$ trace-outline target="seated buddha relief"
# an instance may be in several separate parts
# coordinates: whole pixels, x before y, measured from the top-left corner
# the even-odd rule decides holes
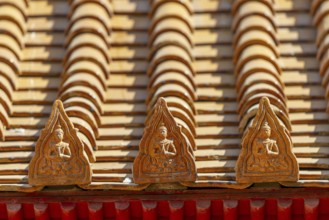
[[[267,122],[265,121],[262,126],[260,131],[257,137],[254,141],[252,145],[252,157],[248,161],[248,170],[253,171],[253,170],[262,171],[274,171],[288,168],[287,167],[287,163],[279,154],[279,148],[277,144],[276,140],[270,138],[271,134],[271,129]]]
[[[173,140],[167,139],[168,131],[164,124],[165,123],[161,123],[154,138],[152,139],[150,147],[149,152],[147,163],[148,165],[143,167],[145,172],[162,172],[160,173],[167,172],[177,172],[184,169],[184,163],[178,160],[177,155],[177,151]]]
[[[84,144],[78,136],[78,130],[74,128],[73,124],[68,117],[60,100],[56,100],[54,104],[50,117],[45,127],[42,131],[35,147],[35,153],[29,165],[29,184],[37,186],[68,185],[89,184],[91,180],[91,176],[92,172],[88,158],[84,150]]]
[[[139,184],[146,183],[161,183],[178,182],[195,181],[196,177],[196,170],[192,146],[191,145],[188,139],[182,131],[181,125],[177,124],[166,103],[165,98],[159,98],[153,110],[151,118],[147,121],[143,136],[139,145],[139,152],[134,162],[133,168],[134,182]]]
[[[62,130],[60,125],[58,124],[55,129],[51,135],[51,139],[49,142],[48,146],[46,146],[46,151],[45,160],[43,163],[44,169],[40,170],[44,173],[46,171],[46,167],[50,167],[53,168],[48,170],[47,173],[53,175],[65,175],[73,169],[73,164],[70,163],[71,153],[70,147],[68,143],[64,142],[63,141],[64,135],[64,131]]]
[[[292,150],[293,146],[292,140],[289,131],[284,123],[285,120],[281,120],[278,116],[275,110],[271,107],[270,100],[266,97],[262,97],[258,106],[257,112],[251,123],[247,128],[242,138],[241,147],[241,151],[236,164],[236,181],[239,183],[250,183],[278,182],[297,181],[299,177],[299,170],[297,160]],[[285,115],[281,115],[281,117],[285,117]]]
[[[40,165],[39,174],[43,175],[62,176],[69,175],[70,173],[78,171],[78,167],[76,167],[72,159],[72,155],[69,143],[63,141],[64,137],[64,132],[59,123],[51,134],[49,140],[45,146],[44,150],[45,154],[44,158],[40,160]]]

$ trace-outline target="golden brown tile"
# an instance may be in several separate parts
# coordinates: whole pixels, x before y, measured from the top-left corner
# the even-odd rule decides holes
[[[81,103],[85,103],[80,99],[86,99],[90,104],[92,103],[88,109],[92,111],[97,111],[101,113],[103,112],[103,109],[102,100],[98,98],[98,96],[96,92],[91,88],[85,86],[77,85],[73,86],[75,87],[68,87],[68,89],[59,94],[62,100],[72,100],[72,105],[77,104],[83,106],[85,106]],[[75,97],[79,99],[74,99]]]
[[[91,88],[95,91],[97,95],[99,100],[105,101],[106,97],[106,93],[105,92],[106,88],[105,84],[104,86],[100,80],[95,76],[86,72],[80,71],[82,72],[76,73],[72,73],[72,75],[64,80],[62,82],[61,89],[60,87],[59,93],[60,95],[64,91],[76,85],[86,86],[87,87]]]
[[[238,13],[248,13],[252,10],[256,10],[260,12],[263,12],[268,15],[270,14],[274,15],[275,13],[273,6],[274,0],[268,0],[252,1],[236,0],[233,5],[232,10],[233,15],[235,15]]]
[[[242,117],[246,117],[247,114],[246,114],[252,106],[257,105],[257,104],[261,98],[266,96],[271,102],[273,106],[274,105],[287,117],[288,117],[287,106],[279,99],[275,96],[269,93],[266,93],[266,91],[262,91],[261,94],[258,90],[258,93],[254,94],[254,95],[249,97],[244,100],[241,100],[241,101],[238,107],[238,111],[244,113],[244,114],[239,116],[242,118]]]
[[[318,46],[320,46],[323,42],[325,38],[328,34],[329,30],[328,22],[329,20],[328,16],[323,16],[325,17],[321,19],[317,25],[318,32],[317,33],[317,39],[316,41]],[[329,12],[329,9],[328,10]]]
[[[153,45],[155,40],[163,33],[170,32],[176,32],[182,35],[187,41],[190,45],[193,45],[193,41],[192,39],[191,32],[190,28],[186,25],[186,23],[178,19],[172,18],[167,18],[167,19],[159,21],[153,30],[150,30],[150,35],[149,44],[152,45]]]
[[[165,54],[171,54],[171,56],[175,56],[178,52],[181,56],[188,60],[193,60],[194,58],[192,54],[191,48],[190,45],[186,44],[186,39],[181,40],[175,39],[177,38],[170,39],[168,33],[165,34],[162,34],[160,39],[153,43],[152,48],[151,46],[150,54],[148,58],[151,60],[154,56],[158,56],[160,55],[165,56]],[[161,50],[165,50],[159,54]],[[189,58],[186,57],[188,56]]]
[[[67,30],[67,33],[86,32],[92,32],[97,33],[103,36],[109,35],[110,34],[110,30],[109,27],[104,24],[101,20],[93,18],[89,18],[88,16],[83,16],[82,18],[78,18],[74,20],[70,20],[70,25]]]
[[[322,84],[325,88],[326,90],[325,94],[327,98],[328,96],[328,83],[329,61],[329,55],[328,44],[329,30],[328,21],[329,17],[328,14],[329,10],[329,6],[328,1],[315,1],[312,5],[312,12],[314,20],[314,23],[317,28],[317,35],[316,42],[319,49],[317,55],[317,57],[320,62],[320,73],[323,78],[322,79]],[[328,112],[328,107],[327,110]]]
[[[15,23],[10,20],[8,20],[2,19],[0,22],[1,26],[0,31],[13,38],[21,49],[22,47],[23,49],[24,41],[23,37],[24,33],[19,27],[20,26],[15,25]]]
[[[317,59],[321,60],[324,55],[328,49],[329,47],[329,35],[326,35],[323,40],[319,47],[318,48]]]
[[[150,37],[149,41],[150,51],[149,59],[150,63],[147,71],[152,80],[148,83],[149,92],[147,100],[148,109],[152,109],[156,102],[161,97],[166,97],[169,108],[176,119],[182,124],[184,128],[190,143],[195,147],[193,136],[196,136],[194,115],[195,111],[194,102],[196,98],[195,85],[193,77],[195,74],[192,51],[193,44],[192,37],[193,28],[191,22],[192,21],[190,8],[191,6],[189,1],[153,1],[151,4],[151,10],[150,15],[152,19],[149,30]],[[150,111],[147,118],[150,118],[153,113]]]
[[[5,34],[1,34],[0,37],[0,42],[7,42],[5,43],[0,43],[0,45],[1,45],[9,50],[14,54],[17,59],[21,59],[22,55],[21,48],[19,44],[17,44],[17,42],[12,36]]]
[[[320,0],[316,0],[312,1],[311,7],[311,11],[310,9],[312,15],[314,16],[314,15],[318,9],[319,5],[323,2]]]
[[[68,48],[67,49],[66,59],[68,59],[71,57],[69,56],[74,56],[74,54],[75,50],[82,49],[86,49],[84,48],[89,47],[91,51],[90,53],[101,53],[100,55],[98,54],[91,54],[94,56],[99,56],[103,59],[101,60],[103,64],[103,65],[107,65],[110,61],[110,56],[105,52],[108,51],[108,46],[104,44],[97,45],[98,41],[100,44],[101,42],[98,37],[94,36],[94,38],[91,38],[96,40],[96,42],[91,41],[93,42],[92,43],[87,41],[85,42],[83,41],[87,39],[85,38],[84,40],[83,36],[80,35],[77,40],[77,41],[72,42]],[[89,41],[91,40],[89,37]]]
[[[19,0],[15,1],[5,0],[1,0],[0,3],[3,6],[9,6],[17,8],[18,12],[19,10],[21,14],[22,14],[25,19],[27,19],[27,15],[26,14],[27,8],[29,5],[29,0]]]
[[[149,28],[151,31],[157,26],[160,21],[165,19],[172,18],[178,19],[186,23],[186,25],[190,28],[191,32],[193,32],[193,28],[191,18],[191,9],[187,8],[189,7],[187,6],[191,4],[181,2],[173,1],[157,1],[152,7],[152,12],[151,10],[150,15],[152,18],[152,23],[151,23]]]
[[[175,60],[179,62],[181,62],[190,69],[190,72],[194,72],[194,69],[191,63],[192,61],[191,53],[181,47],[167,43],[161,47],[157,47],[154,51],[154,55],[150,57],[151,59],[150,65],[152,69],[153,64],[154,65],[161,65],[161,62],[168,60]]]
[[[323,76],[325,72],[329,67],[329,51],[326,51],[324,55],[323,55],[321,60],[320,61],[320,74]]]
[[[64,59],[65,64],[64,67],[64,71],[65,71],[70,68],[71,65],[82,62],[89,62],[97,64],[102,70],[105,76],[108,75],[109,69],[108,61],[107,56],[104,56],[104,53],[102,53],[97,49],[93,47],[83,46],[81,47],[75,48],[70,54],[69,52],[69,57],[66,59]]]
[[[81,72],[84,73],[86,73],[93,76],[94,77],[99,81],[103,88],[106,88],[106,78],[107,72],[105,75],[104,69],[100,68],[102,67],[96,63],[87,61],[81,61],[77,63],[74,63],[71,65],[67,67],[66,71],[63,75],[63,83],[71,76],[77,74]]]
[[[5,109],[1,106],[0,109],[0,141],[4,141],[6,140],[5,131],[5,127],[7,123],[7,125],[9,124],[8,119],[8,117],[6,113],[7,113]]]
[[[6,95],[7,96],[6,100],[8,100],[12,101],[13,99],[13,97],[14,89],[10,83],[10,82],[7,78],[2,75],[0,75],[0,87],[2,91],[1,90],[2,94],[2,95]]]
[[[163,60],[161,63],[161,65],[157,65],[151,68],[148,68],[148,72],[146,73],[150,76],[156,75],[155,76],[162,74],[166,72],[170,72],[172,71],[177,72],[183,75],[188,75],[186,76],[192,79],[195,74],[195,72],[193,71],[191,71],[191,64],[190,66],[186,66],[183,62],[181,62],[174,60]]]
[[[27,163],[31,155],[40,130],[50,113],[51,104],[59,95],[64,94],[67,113],[76,126],[81,128],[79,135],[90,155],[93,147],[98,149],[92,184],[84,189],[120,189],[143,190],[147,185],[133,184],[131,170],[143,132],[143,123],[147,115],[152,115],[151,104],[146,106],[145,100],[174,88],[166,100],[176,122],[182,125],[182,130],[195,150],[197,171],[199,179],[194,183],[183,184],[190,187],[212,187],[245,188],[251,184],[236,184],[234,168],[239,150],[241,133],[256,114],[258,94],[268,95],[272,101],[272,107],[278,117],[291,132],[295,147],[294,151],[302,168],[301,182],[294,186],[309,186],[327,178],[323,170],[329,163],[323,151],[328,142],[326,103],[325,97],[329,76],[326,65],[326,53],[328,48],[326,24],[321,24],[326,18],[326,8],[323,1],[292,0],[263,1],[238,1],[235,5],[232,0],[155,1],[123,0],[101,1],[71,1],[72,8],[66,0],[30,0],[28,8],[25,1],[0,0],[9,24],[0,36],[0,45],[5,61],[0,63],[1,108],[0,113],[6,142],[0,142],[1,151],[0,160],[7,163],[8,167],[0,166],[0,190],[36,191],[26,186]],[[313,2],[314,22],[322,29],[321,44],[316,47],[316,27],[312,26],[312,16],[307,12]],[[16,58],[21,76],[7,63],[11,58]],[[315,57],[323,64],[323,89],[319,72],[319,63]],[[244,109],[243,118],[237,112],[237,108]],[[282,107],[289,109],[289,120]],[[240,107],[239,102],[244,102],[247,108]],[[27,31],[20,38],[22,28]],[[19,167],[17,171],[9,167]],[[12,157],[12,162],[5,157]]]
[[[112,4],[110,0],[102,1],[82,0],[68,0],[71,5],[71,11],[69,14],[69,18],[71,19],[75,19],[75,18],[80,16],[81,15],[92,15],[94,16],[95,14],[100,15],[100,19],[107,18],[111,17],[113,13],[113,9],[111,4]]]
[[[263,14],[259,15],[258,14],[257,12],[250,12],[250,14],[244,15],[236,15],[237,20],[234,20],[233,26],[232,28],[234,32],[241,32],[246,30],[257,29],[263,30],[267,32],[276,32],[277,30],[276,26],[272,17],[271,16],[267,16]]]
[[[236,84],[236,87],[239,88],[238,99],[239,101],[247,89],[251,86],[256,85],[259,83],[265,83],[268,85],[272,86],[273,89],[274,87],[274,91],[280,92],[281,96],[284,96],[284,90],[283,92],[284,85],[281,79],[282,78],[275,77],[272,75],[268,74],[264,74],[264,73],[260,71],[261,72],[255,72],[249,76],[245,78],[244,83],[242,84]]]
[[[276,78],[278,80],[276,81],[282,82],[282,79],[280,79],[280,74],[277,73],[277,69],[272,63],[267,61],[263,59],[255,59],[257,60],[252,60],[247,63],[241,68],[240,67],[240,72],[236,72],[237,77],[237,85],[242,85],[242,84],[247,78],[255,73],[260,72],[267,75],[270,75]],[[279,83],[282,85],[283,85],[283,83]]]
[[[257,44],[265,46],[272,50],[275,55],[278,56],[277,45],[278,45],[277,40],[274,33],[271,33],[266,31],[255,29],[248,29],[241,32],[237,32],[234,37],[234,42],[233,44],[236,51],[236,54],[240,54],[242,50],[243,50],[247,47],[253,44]]]
[[[7,49],[8,48],[0,47],[0,59],[3,63],[7,64],[18,76],[20,73],[19,58],[15,56],[15,55],[12,51]]]
[[[17,88],[17,78],[21,73],[20,62],[22,58],[22,49],[24,46],[24,35],[26,31],[26,6],[23,1],[0,1],[0,21],[1,25],[0,42],[0,89],[0,101],[1,105],[0,114],[0,138],[5,141],[5,130],[11,127],[10,118],[12,114],[12,105],[15,96],[14,92]]]
[[[246,88],[240,97],[238,97],[238,101],[242,103],[243,103],[248,100],[255,95],[259,94],[257,93],[269,94],[278,99],[283,103],[286,103],[286,98],[283,94],[282,88],[278,89],[265,81],[261,81],[263,82],[259,82],[252,85],[247,85]]]
[[[83,29],[77,29],[76,31],[68,33],[65,42],[65,46],[68,47],[70,47],[71,43],[72,45],[71,47],[81,43],[84,42],[89,42],[89,44],[95,47],[91,40],[94,38],[94,39],[98,37],[98,38],[102,39],[103,42],[102,45],[107,45],[107,48],[109,44],[106,35],[102,35],[105,33],[101,33],[96,30],[87,28],[85,29],[81,28]],[[88,34],[90,35],[94,35],[94,37],[86,40],[87,36],[89,38]],[[77,42],[73,42],[73,39],[77,39]],[[98,39],[97,41],[99,41]],[[95,43],[97,43],[96,41]]]
[[[80,33],[79,35],[75,37],[74,41],[70,42],[70,43],[67,48],[69,49],[67,50],[74,50],[72,49],[83,45],[89,45],[102,50],[103,51],[107,51],[108,49],[108,43],[103,37],[93,33],[94,32],[88,33],[90,32],[83,32],[85,33]]]
[[[192,0],[183,0],[179,1],[171,0],[150,0],[150,3],[152,6],[151,10],[150,15],[153,16],[155,10],[160,6],[167,3],[172,2],[178,5],[180,5],[184,7],[191,15],[193,10],[192,8],[191,1]]]
[[[86,132],[82,132],[90,135],[87,137],[91,137],[94,135],[97,137],[89,138],[92,140],[99,136],[99,132],[97,128],[99,127],[100,123],[93,113],[79,106],[73,106],[71,107],[66,107],[66,112],[68,116],[72,118],[77,118],[77,121],[80,121],[81,123],[80,124],[84,126],[84,124],[88,123],[88,129],[84,128],[80,130],[86,129]],[[93,146],[97,146],[95,142]],[[91,129],[94,132],[90,132]],[[71,120],[74,121],[73,119]],[[86,121],[84,122],[81,121]]]
[[[233,11],[234,18],[232,24],[232,29],[235,33],[234,40],[234,61],[236,62],[235,73],[237,76],[237,82],[236,86],[238,93],[238,110],[240,118],[240,131],[244,130],[243,126],[249,126],[245,124],[255,116],[255,109],[257,109],[258,104],[263,96],[268,97],[271,101],[271,105],[275,106],[283,112],[282,116],[288,117],[288,109],[286,105],[287,100],[285,96],[283,83],[281,79],[282,71],[278,58],[279,58],[277,34],[277,26],[275,22],[274,4],[270,1],[238,1],[234,2]],[[290,129],[290,123],[285,125]],[[284,118],[283,122],[290,122]]]
[[[234,62],[237,63],[238,66],[243,64],[246,63],[249,57],[261,58],[269,60],[275,60],[277,63],[276,59],[279,57],[278,53],[274,53],[274,51],[270,48],[260,43],[254,43],[256,44],[249,43],[251,44],[243,48],[236,53],[234,55]],[[239,60],[239,63],[236,62]]]
[[[195,95],[196,86],[193,84],[194,82],[192,78],[187,75],[184,75],[180,73],[173,71],[169,71],[168,73],[164,74],[153,74],[150,80],[148,87],[150,90],[155,89],[155,90],[165,83],[169,83],[178,84],[183,87],[187,90],[190,96],[196,98]]]
[[[25,25],[26,17],[26,12],[23,11],[18,8],[17,5],[13,4],[10,2],[9,2],[6,4],[3,3],[0,9],[0,12],[2,19],[5,19],[14,23],[20,30],[23,35],[26,31],[26,23]]]
[[[4,62],[0,62],[0,67],[1,69],[0,74],[4,77],[9,81],[9,83],[13,89],[16,89],[17,87],[17,73],[8,65]]]
[[[66,42],[65,44],[67,48],[66,55],[63,61],[64,65],[63,81],[59,90],[59,96],[64,103],[65,109],[68,115],[74,124],[80,131],[83,135],[90,151],[97,148],[96,140],[99,136],[99,127],[101,124],[101,115],[103,112],[103,104],[107,98],[106,89],[106,80],[109,76],[109,66],[110,58],[108,54],[109,48],[108,40],[111,32],[109,24],[112,13],[111,3],[108,1],[93,1],[75,0],[70,2],[69,25],[66,31]]]
[[[152,56],[156,50],[156,48],[161,47],[164,45],[169,44],[176,45],[187,51],[189,53],[191,53],[191,43],[188,41],[186,37],[178,32],[173,31],[171,32],[164,32],[155,39],[154,40],[152,43],[151,51],[150,52],[150,56]]]
[[[323,75],[322,84],[324,86],[328,85],[329,79],[329,69],[327,69]]]

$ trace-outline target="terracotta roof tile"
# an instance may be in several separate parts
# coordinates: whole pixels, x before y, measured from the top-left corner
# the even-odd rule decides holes
[[[257,105],[262,97],[265,96],[271,100],[271,104],[284,113],[282,120],[290,129],[290,124],[288,120],[288,112],[286,106],[286,98],[284,94],[284,86],[281,79],[282,71],[278,59],[279,57],[277,44],[277,29],[274,17],[275,17],[273,5],[270,1],[236,1],[233,10],[234,20],[232,24],[232,29],[235,33],[234,44],[234,62],[236,63],[235,72],[238,77],[238,82],[236,86],[238,93],[238,97],[239,104],[238,111],[241,119],[240,124],[240,131],[246,127],[246,123],[255,116],[255,110],[251,111],[253,105]]]
[[[88,146],[92,147],[97,159],[92,165],[93,174],[91,186],[84,186],[85,189],[123,189],[142,190],[147,186],[134,183],[132,177],[133,161],[137,154],[145,123],[152,114],[152,108],[158,98],[164,95],[175,120],[185,127],[186,134],[198,149],[194,151],[198,178],[197,182],[184,184],[190,187],[214,187],[245,188],[250,184],[237,184],[234,168],[240,152],[242,132],[256,113],[259,99],[265,95],[271,99],[271,104],[277,114],[291,131],[291,138],[294,145],[293,149],[300,167],[300,180],[296,183],[286,183],[287,186],[326,186],[327,173],[329,161],[325,149],[328,144],[327,86],[329,78],[329,72],[327,55],[328,45],[326,23],[327,1],[313,1],[301,0],[297,2],[288,0],[265,1],[213,1],[209,0],[179,1],[155,1],[125,0],[99,1],[50,1],[44,0],[16,1],[2,0],[0,40],[1,59],[0,64],[0,138],[6,138],[0,144],[0,190],[30,191],[41,190],[27,184],[28,163],[34,151],[35,143],[51,112],[51,107],[56,98],[62,97],[67,114],[80,131],[79,135]]]

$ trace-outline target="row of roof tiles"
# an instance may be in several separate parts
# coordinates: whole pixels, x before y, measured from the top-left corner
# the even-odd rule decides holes
[[[36,140],[39,131],[43,126],[49,113],[49,106],[58,95],[62,97],[68,114],[74,123],[80,130],[86,144],[92,148],[97,146],[105,150],[99,152],[95,169],[106,170],[106,162],[113,161],[113,166],[121,170],[125,169],[119,167],[131,167],[131,161],[126,163],[124,155],[135,151],[118,151],[119,155],[116,160],[109,156],[101,158],[103,153],[111,155],[111,148],[117,148],[112,143],[116,141],[126,147],[130,145],[136,146],[139,140],[127,142],[121,140],[122,136],[131,140],[140,138],[146,113],[151,114],[151,109],[158,97],[168,94],[173,97],[168,103],[176,119],[187,128],[192,135],[186,134],[191,138],[196,138],[196,144],[204,142],[207,147],[212,140],[201,140],[207,138],[215,138],[214,142],[225,143],[231,136],[233,144],[238,144],[240,135],[237,131],[237,125],[239,121],[235,115],[229,121],[228,126],[213,126],[209,120],[205,120],[204,125],[200,126],[200,119],[204,115],[195,116],[199,112],[224,112],[228,111],[234,114],[236,109],[240,109],[240,117],[251,108],[236,107],[235,98],[241,100],[241,105],[245,105],[246,96],[254,97],[252,89],[267,91],[268,97],[274,93],[284,102],[275,105],[276,98],[272,102],[273,106],[287,113],[289,104],[295,102],[293,92],[289,93],[289,88],[283,89],[283,83],[285,76],[281,76],[287,67],[295,68],[299,65],[297,72],[302,76],[303,66],[307,61],[295,64],[291,62],[289,57],[280,58],[278,42],[285,38],[279,36],[285,36],[275,24],[276,16],[275,11],[286,11],[290,15],[289,8],[296,9],[304,7],[300,14],[305,17],[309,16],[304,13],[307,3],[303,2],[297,6],[287,1],[281,1],[274,4],[269,1],[251,2],[238,1],[233,5],[228,2],[218,2],[214,5],[208,2],[190,1],[177,2],[173,1],[163,2],[154,1],[149,5],[144,1],[127,1],[123,4],[104,2],[102,4],[86,2],[82,3],[71,1],[71,6],[61,12],[54,10],[54,13],[65,15],[70,14],[67,24],[66,32],[49,32],[59,42],[51,45],[66,51],[67,56],[63,59],[64,63],[64,70],[62,79],[56,82],[51,89],[45,83],[45,87],[40,87],[40,91],[30,93],[33,100],[28,98],[24,90],[14,92],[14,111],[3,110],[3,116],[9,112],[26,115],[24,107],[29,103],[47,105],[48,110],[38,114],[37,106],[32,108],[33,115],[43,114],[43,122],[37,120],[30,125],[24,125],[28,128],[24,135],[18,130],[4,130],[7,141],[28,140]],[[263,59],[264,67],[270,74],[260,73],[267,78],[266,83],[254,81],[253,77],[242,78],[237,84],[238,92],[237,96],[233,88],[216,91],[217,84],[213,80],[220,80],[224,78],[211,73],[208,82],[204,82],[206,86],[200,86],[201,77],[197,74],[206,75],[207,71],[233,72],[231,60],[225,61],[227,58],[231,59],[231,54],[217,62],[213,60],[216,56],[208,60],[201,57],[208,56],[210,49],[204,50],[207,54],[194,52],[200,50],[200,44],[213,46],[212,42],[221,42],[220,37],[215,40],[211,40],[211,32],[224,36],[223,32],[228,32],[230,37],[225,40],[233,44],[234,54],[232,60],[237,62],[237,66],[242,69],[250,65],[258,59]],[[105,22],[94,17],[84,10],[84,6],[92,7],[99,11],[107,25],[115,21],[116,9],[120,12],[126,11],[128,17],[140,13],[137,17],[145,19],[146,13],[149,9],[151,18],[148,33],[138,30],[147,37],[130,41],[129,37],[139,35],[130,35],[134,28],[124,33],[117,29],[104,26]],[[204,178],[200,176],[200,186],[212,178],[225,180],[234,180],[234,159],[221,162],[208,160],[217,154],[216,149],[213,153],[207,150],[197,152],[197,167],[206,173]],[[228,12],[226,16],[231,21],[229,26],[233,27],[232,31],[227,29],[217,30],[212,27],[195,30],[192,24],[195,20],[195,16],[206,15],[211,11],[230,12],[232,7],[233,20]],[[47,58],[42,60],[39,66],[35,60],[29,60],[29,56],[35,56],[28,53],[19,66],[24,70],[23,75],[37,74],[42,77],[43,72],[50,75],[44,78],[49,81],[49,76],[57,71],[63,72],[58,62],[48,63]],[[144,54],[146,50],[145,42],[149,44],[149,53],[143,57],[150,60],[140,69],[135,66],[142,66],[139,59],[133,60],[128,56],[122,60],[112,57],[112,63],[110,59],[111,49],[108,43],[100,38],[108,38],[108,42],[122,48],[131,45]],[[128,129],[124,123],[117,123],[115,129],[108,129],[115,123],[110,121],[104,125],[104,114],[124,114],[126,106],[134,110],[127,114],[138,114],[138,128]],[[129,77],[133,77],[133,81],[143,76],[139,73],[135,76],[128,76],[127,72],[136,74],[136,71],[148,72],[150,77],[148,84],[149,92],[144,87],[140,87],[140,98],[134,99],[136,92],[130,94],[119,86],[125,85],[129,89],[134,89],[135,84],[125,84]],[[28,18],[35,19],[34,15],[47,12],[38,12],[36,5],[48,5],[43,1],[31,1],[29,8],[25,6],[28,13]],[[31,46],[49,49],[44,40],[37,37],[44,33],[40,31],[34,37],[34,43],[28,43],[24,51]],[[308,134],[315,131],[313,127],[305,128],[292,125],[292,133]],[[113,89],[114,80],[111,75],[107,80],[107,75],[111,69],[113,77],[120,75],[119,79],[124,83]],[[91,74],[85,73],[72,74],[75,68],[85,68],[92,68]],[[249,37],[257,42],[253,46],[244,48],[241,44]],[[161,74],[169,67],[176,67],[179,72],[184,72],[184,74],[174,73]],[[59,1],[51,3],[56,7],[69,6],[66,2]],[[179,9],[180,13],[175,18],[170,10],[173,6]],[[322,92],[315,85],[317,101],[321,101]],[[215,170],[225,170],[222,177],[210,174]],[[6,127],[11,128],[15,118],[10,115]],[[86,28],[92,31],[93,27],[104,31],[98,32],[85,33]],[[258,8],[264,9],[268,13],[256,15]],[[253,26],[254,18],[259,22],[259,26],[262,31]],[[99,181],[109,180],[113,177],[98,177]],[[316,71],[317,62],[311,62],[310,66]],[[254,53],[261,50],[262,58],[258,58]],[[290,122],[282,116],[286,125],[290,129]],[[81,30],[81,34],[74,34],[74,28]],[[236,67],[238,79],[243,74]],[[113,38],[124,41],[120,43],[113,43]],[[31,25],[27,36],[32,33],[34,29]],[[306,97],[310,94],[307,89],[303,91]],[[247,118],[244,125],[240,126],[240,131],[246,126]],[[16,112],[19,107],[23,107],[21,113]],[[218,51],[226,46],[219,44]],[[130,11],[131,5],[139,6]],[[120,107],[118,111],[112,111],[116,106]],[[173,27],[175,30],[168,31],[167,27]],[[94,105],[92,113],[87,110]],[[213,90],[207,83],[215,85]],[[81,20],[88,21],[83,23],[79,22],[78,16]],[[252,15],[248,15],[250,11],[256,10]],[[122,176],[130,177],[124,171]],[[74,85],[78,77],[79,85]],[[122,179],[121,174],[117,174],[118,179]],[[128,127],[135,126],[131,121]],[[316,125],[317,129],[322,130],[321,126]],[[50,67],[50,71],[45,70],[46,66]],[[6,143],[13,146],[16,142]],[[238,152],[231,155],[236,158]],[[142,101],[147,100],[147,107]],[[256,86],[249,88],[250,83]],[[171,83],[163,84],[164,80]],[[312,36],[306,36],[312,41]],[[32,146],[30,141],[26,146]],[[259,43],[266,41],[266,45]],[[19,81],[14,78],[13,83]],[[298,81],[290,80],[294,84]],[[285,101],[287,96],[291,100]],[[223,104],[217,100],[224,100]],[[326,113],[322,117],[326,120]],[[90,97],[88,93],[95,94]],[[21,151],[18,155],[25,154]],[[26,168],[26,163],[21,165]],[[257,3],[259,7],[253,7]],[[51,9],[48,15],[52,15]],[[52,19],[64,19],[61,17]],[[200,59],[194,60],[195,56]],[[176,92],[172,93],[173,87]],[[60,88],[57,92],[56,86]],[[46,93],[48,98],[44,99]],[[20,127],[18,122],[16,128]],[[65,48],[58,45],[65,45]],[[126,4],[126,8],[121,5]],[[112,6],[114,12],[112,16]],[[16,95],[21,92],[21,96]],[[76,45],[85,45],[80,47]],[[122,102],[131,102],[126,104]]]

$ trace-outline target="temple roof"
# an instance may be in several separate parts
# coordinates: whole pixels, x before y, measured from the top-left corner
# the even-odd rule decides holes
[[[241,140],[244,132],[253,118],[261,95],[269,97],[275,112],[282,116],[282,124],[290,131],[293,148],[299,167],[299,182],[287,182],[282,184],[289,187],[327,187],[329,175],[329,132],[327,100],[328,94],[328,30],[325,24],[329,8],[328,1],[289,0],[259,1],[259,8],[238,0],[204,0],[164,1],[130,0],[94,1],[38,0],[1,0],[0,17],[4,17],[0,22],[0,79],[0,136],[3,140],[0,144],[0,191],[34,191],[42,189],[28,184],[28,173],[29,163],[34,155],[35,145],[50,116],[53,103],[58,99],[62,100],[66,113],[76,128],[85,145],[92,149],[96,160],[92,165],[92,183],[81,187],[88,190],[97,189],[143,190],[149,185],[134,183],[132,171],[133,162],[137,156],[146,121],[159,97],[164,97],[177,122],[184,127],[186,136],[195,142],[194,154],[197,173],[197,181],[184,183],[185,187],[196,188],[211,187],[240,189],[251,185],[236,182],[235,166],[241,150]],[[266,76],[254,74],[254,78],[248,76],[258,72],[270,72]]]

